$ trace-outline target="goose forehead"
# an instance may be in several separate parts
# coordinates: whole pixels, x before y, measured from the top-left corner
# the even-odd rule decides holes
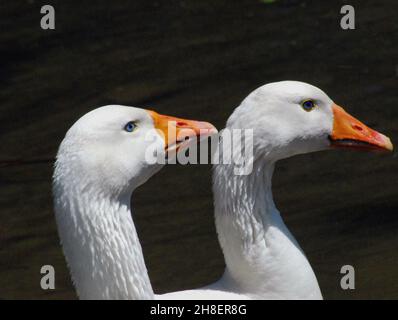
[[[88,129],[105,128],[109,126],[118,125],[124,124],[125,122],[132,121],[153,121],[149,114],[146,110],[138,108],[118,105],[110,105],[108,106],[100,107],[88,113],[82,117],[77,121],[73,127],[79,128],[79,131],[85,128]]]
[[[318,88],[314,86],[307,83],[296,81],[282,81],[280,82],[276,82],[264,85],[255,91],[257,99],[266,98],[277,98],[283,100],[292,100],[303,99],[307,98],[325,100],[329,102],[332,101],[325,92]]]

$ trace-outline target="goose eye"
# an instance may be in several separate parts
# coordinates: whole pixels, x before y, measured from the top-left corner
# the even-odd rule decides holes
[[[303,109],[308,112],[313,110],[316,106],[313,100],[306,100],[301,103]]]
[[[125,125],[124,130],[128,132],[133,132],[135,130],[136,126],[136,124],[132,121],[129,122]]]

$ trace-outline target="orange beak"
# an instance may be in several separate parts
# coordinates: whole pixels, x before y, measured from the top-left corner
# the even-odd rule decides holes
[[[181,147],[186,146],[193,140],[197,141],[201,140],[218,132],[216,128],[211,123],[177,118],[159,114],[153,111],[148,111],[154,122],[154,126],[164,138],[166,151],[173,149],[178,151]]]
[[[333,131],[330,137],[332,147],[339,147],[355,149],[370,150],[378,150],[391,151],[394,149],[390,139],[384,135],[370,128],[349,114],[342,108],[334,103],[332,107],[334,118]]]

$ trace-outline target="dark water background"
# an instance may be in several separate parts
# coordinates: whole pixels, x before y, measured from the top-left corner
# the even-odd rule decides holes
[[[340,28],[340,8],[346,1],[281,0],[268,4],[258,0],[176,1],[45,1],[1,1],[0,6],[0,154],[1,160],[52,158],[66,131],[81,115],[98,106],[113,103],[152,108],[162,113],[195,119],[206,119],[221,129],[232,111],[249,92],[267,82],[289,79],[306,81],[322,88],[339,104],[363,121],[398,142],[398,45],[398,2],[393,0],[373,1],[349,1],[356,8],[356,30],[344,31]],[[274,179],[274,195],[286,222],[306,253],[318,277],[324,296],[329,299],[398,298],[398,223],[397,156],[339,151],[298,156],[279,162]],[[214,231],[210,166],[180,166],[167,166],[136,192],[134,198],[135,218],[153,286],[158,293],[197,287],[212,282],[222,274],[224,263]],[[47,162],[20,166],[0,167],[0,299],[27,298],[54,299],[75,297],[56,233],[51,196],[52,165]],[[51,3],[56,9],[56,31],[40,30],[40,6]],[[52,264],[56,271],[56,290],[47,292],[40,289],[40,266]],[[339,286],[341,265],[352,264],[356,271],[356,290],[344,291]]]

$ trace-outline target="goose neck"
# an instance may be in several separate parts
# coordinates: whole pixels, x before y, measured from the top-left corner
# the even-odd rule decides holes
[[[72,187],[68,184],[63,183],[62,179],[54,179],[54,196],[56,219],[59,233],[65,255],[77,293],[81,299],[153,299],[153,293],[144,260],[141,247],[131,213],[130,196],[114,197],[86,186],[79,188],[78,184]]]
[[[275,163],[255,160],[252,172],[245,176],[233,175],[233,165],[217,165],[214,170],[213,181],[213,191],[215,200],[215,218],[219,241],[223,251],[226,264],[226,269],[223,277],[218,284],[225,289],[248,294],[255,298],[271,299],[286,298],[322,298],[317,281],[310,265],[298,244],[285,225],[274,203],[271,188],[271,182]]]

